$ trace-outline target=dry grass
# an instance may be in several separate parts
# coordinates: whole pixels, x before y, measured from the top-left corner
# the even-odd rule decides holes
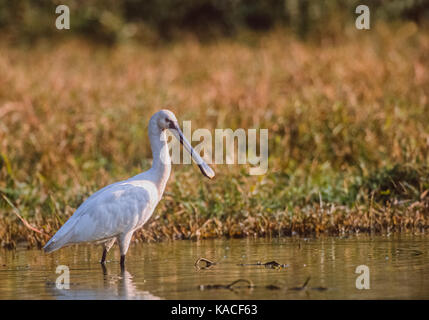
[[[361,232],[424,231],[428,229],[429,149],[429,31],[418,29],[413,23],[393,27],[378,25],[368,32],[347,29],[342,36],[328,37],[317,42],[301,42],[281,30],[262,36],[202,45],[192,40],[160,47],[145,47],[126,43],[109,49],[76,40],[53,44],[41,43],[31,48],[17,48],[4,43],[0,45],[0,192],[14,204],[29,223],[51,236],[90,193],[105,185],[148,169],[151,156],[146,130],[149,116],[160,108],[170,107],[181,120],[192,120],[193,128],[269,128],[270,154],[269,173],[265,176],[249,177],[245,167],[216,165],[217,178],[212,183],[202,179],[198,171],[187,166],[176,166],[164,198],[151,221],[135,238],[147,240],[169,238],[200,238],[218,236],[277,235]],[[0,197],[0,237],[2,246],[13,247],[21,239],[32,245],[44,244],[45,237],[26,228],[16,217],[11,207]],[[417,178],[382,176],[396,164],[417,173]],[[385,190],[386,180],[404,187]],[[391,196],[378,202],[380,194]]]

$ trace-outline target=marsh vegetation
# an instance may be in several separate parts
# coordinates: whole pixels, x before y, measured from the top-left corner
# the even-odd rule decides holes
[[[106,45],[75,37],[50,41],[39,40],[30,44],[17,44],[5,38],[0,44],[0,245],[11,249],[23,240],[30,246],[41,246],[91,193],[106,185],[149,169],[151,156],[147,132],[148,118],[157,110],[167,107],[174,110],[180,120],[191,120],[194,128],[269,128],[269,170],[265,176],[249,176],[246,166],[215,165],[216,179],[208,184],[188,165],[177,165],[162,200],[150,222],[134,236],[134,241],[156,241],[164,239],[195,239],[221,237],[277,236],[364,233],[427,232],[429,216],[429,31],[414,22],[388,23],[380,21],[373,24],[370,32],[361,32],[352,27],[340,30],[334,25],[305,40],[287,28],[279,27],[263,33],[243,30],[231,37],[202,42],[193,37],[185,37],[180,41],[146,44],[130,41]],[[34,232],[17,217],[17,213],[29,224],[43,233]]]

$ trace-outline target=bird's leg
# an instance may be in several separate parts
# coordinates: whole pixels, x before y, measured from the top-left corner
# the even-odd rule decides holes
[[[114,239],[109,240],[104,243],[104,248],[101,261],[100,262],[101,264],[105,264],[108,251],[110,250],[116,240],[116,238],[112,238]]]
[[[107,269],[105,265],[106,264],[101,264],[102,269],[103,273],[103,274],[106,280],[107,273]]]
[[[103,266],[104,265],[106,260],[107,250],[105,247],[103,250],[102,257],[100,262]]]
[[[120,262],[121,270],[123,271],[125,268],[125,255],[121,255]]]
[[[121,256],[120,263],[121,269],[124,270],[125,264],[125,256],[128,250],[130,242],[132,237],[133,231],[132,231],[125,234],[121,234],[118,238],[120,252]]]

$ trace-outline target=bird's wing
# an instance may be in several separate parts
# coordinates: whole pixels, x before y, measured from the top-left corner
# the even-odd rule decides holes
[[[58,249],[64,245],[81,242],[97,241],[107,239],[128,231],[134,228],[143,221],[143,223],[150,217],[158,200],[158,195],[154,186],[148,182],[137,182],[126,180],[110,185],[98,191],[89,197],[76,211],[72,216],[60,229],[45,246],[45,250],[49,252]]]

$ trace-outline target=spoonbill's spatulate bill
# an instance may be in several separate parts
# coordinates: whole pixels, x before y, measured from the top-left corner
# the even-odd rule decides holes
[[[153,158],[153,163],[151,169],[126,180],[114,183],[101,189],[90,196],[48,242],[44,248],[45,252],[51,252],[68,245],[86,242],[102,243],[104,247],[101,263],[105,263],[106,255],[117,239],[121,256],[120,265],[124,266],[125,258],[131,238],[135,230],[141,228],[153,214],[154,210],[161,198],[171,171],[171,163],[165,130],[169,129],[176,136],[198,165],[202,173],[210,179],[214,177],[214,172],[194,150],[180,129],[175,115],[170,110],[161,110],[153,115],[150,120],[148,129]]]

